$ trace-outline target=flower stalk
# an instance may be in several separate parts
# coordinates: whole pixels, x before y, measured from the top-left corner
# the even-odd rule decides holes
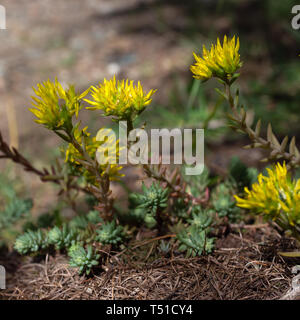
[[[103,218],[108,221],[112,220],[113,216],[113,206],[114,200],[111,195],[110,184],[110,179],[108,173],[100,173],[101,171],[100,167],[96,159],[92,159],[89,154],[86,150],[85,146],[84,135],[82,137],[82,145],[80,145],[74,135],[75,134],[71,132],[66,132],[68,138],[66,141],[72,144],[82,157],[84,159],[75,158],[74,160],[78,162],[89,172],[96,177],[97,186],[91,185],[86,188],[100,201],[96,209],[103,213]]]

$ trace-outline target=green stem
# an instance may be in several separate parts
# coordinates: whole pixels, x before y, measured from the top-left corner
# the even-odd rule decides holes
[[[96,176],[96,181],[98,182],[99,186],[98,192],[94,194],[102,205],[105,217],[109,220],[112,216],[113,206],[113,202],[111,197],[110,199],[110,180],[108,174],[101,175],[99,166],[96,160],[93,160],[86,151],[85,148],[80,145],[72,132],[66,132],[70,139],[70,143],[72,144],[89,164],[86,168],[87,170]]]
[[[200,87],[201,82],[195,79],[194,79],[190,95],[189,96],[188,102],[187,105],[187,111],[189,111],[192,107],[195,101],[198,94]]]
[[[219,99],[214,106],[213,110],[212,111],[209,115],[205,120],[203,125],[203,129],[205,130],[207,129],[210,122],[215,116],[217,112],[217,111],[219,108],[224,99],[225,98],[221,97]]]

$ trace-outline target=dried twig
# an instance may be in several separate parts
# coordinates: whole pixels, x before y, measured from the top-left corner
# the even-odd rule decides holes
[[[87,190],[77,185],[75,181],[76,177],[69,175],[64,175],[57,170],[63,171],[58,162],[56,169],[53,165],[50,170],[44,168],[40,170],[36,168],[14,147],[10,148],[8,144],[4,140],[2,135],[0,131],[0,159],[9,159],[18,164],[22,166],[25,171],[33,173],[40,177],[41,181],[46,182],[50,181],[61,186],[62,188],[60,194],[71,189],[79,191],[87,192]]]

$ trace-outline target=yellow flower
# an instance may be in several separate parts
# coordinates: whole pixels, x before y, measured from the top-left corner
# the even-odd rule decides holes
[[[99,109],[104,111],[104,116],[113,116],[115,120],[132,120],[144,110],[152,101],[151,97],[157,90],[151,90],[147,93],[144,92],[140,82],[134,87],[133,81],[123,80],[122,81],[116,80],[115,76],[110,80],[104,79],[104,82],[99,84],[99,87],[91,87],[93,101],[89,100],[85,100],[93,106],[86,109],[94,110]]]
[[[99,165],[99,171],[100,175],[108,174],[111,180],[117,180],[123,176],[119,171],[123,168],[117,164],[117,162],[119,155],[119,141],[107,140],[109,141],[105,141],[106,149],[109,149],[108,155],[113,155],[116,160],[115,163],[110,163],[113,162],[109,160],[107,164]],[[67,149],[63,152],[65,152],[65,161],[69,163],[74,170],[78,175],[82,174],[86,179],[89,182],[96,184],[96,176],[90,172],[85,169],[81,164],[79,160],[86,160],[79,150],[71,143],[69,143]],[[88,128],[79,129],[79,125],[76,125],[73,130],[75,139],[78,143],[80,145],[85,147],[85,150],[91,159],[95,160],[97,150],[101,149],[101,146],[105,143],[96,140],[96,137],[92,137],[90,133],[86,131]]]
[[[203,44],[203,53],[201,57],[194,53],[193,54],[196,61],[190,68],[193,74],[194,78],[205,81],[213,77],[217,77],[223,80],[231,79],[232,75],[243,65],[240,61],[239,46],[240,48],[239,39],[238,37],[236,41],[235,35],[230,41],[225,34],[222,46],[218,37],[216,45],[212,44],[210,50],[205,49],[207,48]]]
[[[245,189],[246,197],[242,198],[235,196],[237,202],[237,206],[248,209],[250,209],[257,213],[264,214],[280,224],[281,225],[287,225],[294,226],[300,224],[300,179],[294,181],[288,173],[285,163],[282,165],[278,163],[273,169],[267,169],[268,176],[263,176],[261,173],[258,177],[258,182],[252,185],[252,190],[250,191],[246,187]]]
[[[36,122],[44,125],[51,130],[59,130],[66,126],[70,126],[71,120],[74,113],[77,119],[79,110],[82,109],[81,101],[87,94],[89,90],[86,91],[79,95],[76,94],[74,86],[69,86],[68,90],[63,89],[63,88],[56,78],[55,82],[51,82],[50,80],[46,81],[41,84],[37,84],[37,89],[33,88],[34,91],[37,97],[33,96],[33,100],[32,104],[35,108],[28,109],[37,117]]]

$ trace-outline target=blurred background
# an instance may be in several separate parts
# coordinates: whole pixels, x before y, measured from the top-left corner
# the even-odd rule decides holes
[[[0,113],[0,129],[6,141],[18,148],[37,166],[48,166],[59,154],[59,140],[45,129],[33,122],[33,116],[28,110],[31,103],[32,87],[39,82],[57,77],[63,84],[76,84],[78,90],[83,90],[102,81],[104,77],[112,77],[115,73],[118,79],[127,78],[142,82],[146,90],[154,88],[158,89],[152,104],[144,114],[140,122],[147,121],[148,127],[165,127],[200,128],[218,100],[213,89],[217,84],[213,81],[205,84],[193,81],[189,67],[193,62],[192,51],[200,53],[203,44],[209,46],[218,37],[239,35],[241,44],[241,58],[244,63],[239,81],[242,91],[241,98],[247,109],[255,111],[255,117],[271,123],[280,138],[287,134],[299,136],[300,80],[300,30],[293,30],[291,24],[293,6],[300,1],[284,0],[125,0],[5,0],[0,3],[6,7],[7,30],[0,30],[0,94],[1,98]],[[249,165],[259,166],[260,152],[256,151],[241,150],[241,146],[247,144],[247,140],[226,128],[223,114],[226,109],[224,104],[207,127],[206,138],[207,145],[206,164],[218,173],[226,167],[232,156],[238,156]],[[57,190],[48,185],[41,184],[38,178],[2,160],[0,167],[2,181],[15,181],[16,188],[36,199],[38,210],[51,206]],[[95,131],[101,127],[101,119],[97,113],[89,113],[90,118],[85,119]]]

